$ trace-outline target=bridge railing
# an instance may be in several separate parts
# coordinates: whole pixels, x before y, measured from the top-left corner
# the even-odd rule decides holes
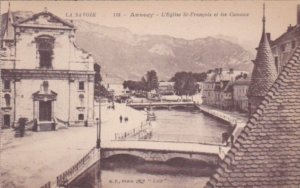
[[[51,182],[50,181],[48,182],[39,188],[51,188]]]
[[[195,104],[195,102],[191,101],[185,101],[187,102],[183,101],[169,102],[158,102],[146,101],[144,102],[127,102],[126,104],[127,106],[138,105],[144,106],[151,105],[180,105],[191,104]]]
[[[222,136],[218,137],[199,136],[197,135],[183,135],[165,134],[152,134],[151,140],[150,138],[149,141],[158,142],[165,142],[184,143],[191,143],[207,145],[226,146],[228,141],[227,140],[225,141],[222,140]],[[131,137],[133,138],[128,138],[125,140],[145,140],[143,139],[135,138]]]
[[[214,116],[224,120],[225,121],[226,121],[232,125],[236,125],[238,120],[238,118],[230,117],[230,116],[223,113],[219,112],[215,110],[213,110],[203,107],[201,107],[201,110]]]
[[[141,124],[140,126],[135,128],[128,131],[126,131],[122,133],[115,133],[115,140],[124,140],[130,138],[137,138],[139,139],[147,137],[147,135],[152,134],[152,132],[151,127],[152,129],[151,121],[147,121],[145,122],[141,122]]]
[[[66,187],[68,185],[70,178],[71,178],[86,165],[87,165],[92,158],[97,152],[95,151],[97,150],[94,146],[88,153],[75,164],[67,170],[58,176],[57,176],[56,180],[58,188],[59,187]]]

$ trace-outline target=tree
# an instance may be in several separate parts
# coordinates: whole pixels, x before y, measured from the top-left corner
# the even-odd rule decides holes
[[[157,71],[152,70],[147,72],[145,82],[146,80],[146,90],[149,91],[154,90],[152,89],[157,89],[159,85],[158,78],[156,72]]]
[[[198,87],[196,81],[196,79],[195,79],[193,74],[192,73],[188,73],[187,76],[186,81],[185,79],[184,91],[185,89],[185,94],[186,96],[190,95],[188,96],[194,95],[197,91]]]
[[[203,73],[191,73],[196,82],[201,82],[205,81],[207,77],[207,73],[205,72],[201,72]],[[187,72],[177,72],[170,80],[171,81],[175,81],[175,77],[177,73],[177,77],[178,75],[179,74],[186,73],[187,75]]]
[[[171,80],[175,82],[174,87],[174,89],[176,94],[181,96],[184,95],[188,96],[189,95],[194,95],[197,91],[197,86],[196,80],[194,77],[193,73],[189,72],[190,73],[184,72],[177,72]]]
[[[171,80],[171,81],[175,82],[174,85],[174,89],[176,94],[181,96],[184,95],[184,91],[185,93],[184,89],[187,75],[186,77],[186,74],[188,73],[184,72],[177,72]]]
[[[142,91],[150,91],[154,89],[157,89],[159,85],[158,78],[156,72],[153,70],[149,71],[148,71],[145,77],[143,76],[141,79],[141,81],[137,81],[129,80],[123,82],[123,87],[124,89],[128,88],[129,90]]]
[[[205,81],[207,77],[207,73],[205,72],[201,72],[203,73],[193,73],[193,76],[196,81],[197,82],[201,82]]]
[[[99,96],[106,97],[110,97],[110,93],[102,84],[101,86],[102,77],[100,73],[101,70],[101,66],[99,64],[95,63],[94,66],[94,70],[96,73],[95,72],[94,88],[94,95],[97,97],[101,97]]]

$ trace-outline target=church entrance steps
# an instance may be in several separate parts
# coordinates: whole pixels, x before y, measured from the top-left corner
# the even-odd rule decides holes
[[[64,121],[56,117],[55,116],[54,121],[56,125],[56,129],[63,129],[68,128],[68,122],[66,121]]]
[[[47,122],[39,122],[38,125],[38,131],[51,131],[55,129],[54,126],[54,122],[50,121],[45,121]]]

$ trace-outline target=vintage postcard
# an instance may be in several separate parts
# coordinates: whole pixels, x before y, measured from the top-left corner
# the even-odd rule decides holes
[[[53,188],[57,187],[74,188],[219,188],[273,188],[300,188],[300,1],[260,1],[78,1],[0,1],[0,188]]]

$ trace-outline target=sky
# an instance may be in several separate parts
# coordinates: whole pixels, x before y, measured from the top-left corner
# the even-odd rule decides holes
[[[263,3],[265,2],[266,6],[266,30],[271,33],[273,39],[279,36],[286,31],[288,24],[296,25],[297,5],[300,1],[292,0],[278,1],[222,1],[217,1],[65,1],[61,2],[55,1],[10,1],[12,11],[23,10],[36,12],[42,12],[46,6],[48,11],[64,19],[81,19],[102,25],[113,27],[124,27],[137,34],[157,34],[168,35],[180,38],[193,39],[218,35],[233,36],[239,39],[240,42],[245,41],[258,42],[261,35],[262,25]],[[7,11],[8,7],[8,1],[1,1],[1,14]],[[132,17],[131,13],[153,14],[153,17]],[[243,15],[237,16],[230,16],[230,13]],[[177,16],[170,17],[169,14],[176,14]],[[226,13],[226,16],[221,16],[221,13]]]

